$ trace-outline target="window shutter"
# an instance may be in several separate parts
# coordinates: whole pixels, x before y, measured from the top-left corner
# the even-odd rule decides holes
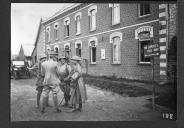
[[[77,20],[76,18],[75,24],[76,34],[77,32]]]
[[[113,7],[111,7],[111,14],[110,12],[111,16],[111,26],[113,23]]]
[[[89,61],[91,64],[91,45],[89,48]]]
[[[113,64],[113,41],[111,44],[111,64]]]
[[[64,37],[66,37],[66,26],[64,26]]]

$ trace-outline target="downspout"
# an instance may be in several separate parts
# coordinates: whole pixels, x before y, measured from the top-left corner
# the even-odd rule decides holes
[[[167,80],[165,81],[168,81],[168,63],[169,65],[168,61],[168,57],[169,43],[169,4],[167,4],[166,9],[166,55],[167,69]]]

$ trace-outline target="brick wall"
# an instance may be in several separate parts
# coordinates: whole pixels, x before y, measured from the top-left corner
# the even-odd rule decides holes
[[[40,31],[38,34],[38,38],[37,47],[37,61],[39,61],[40,55],[46,54],[45,53],[45,29],[43,25],[44,24],[39,24],[41,25],[40,28],[41,26]]]
[[[176,29],[177,23],[176,25],[177,18],[176,20],[177,14],[177,8],[176,4],[169,4],[168,7],[169,5],[168,24],[168,39],[169,43],[168,50],[168,79],[172,81],[173,80],[175,79],[176,81],[176,75],[177,65],[176,61],[177,63],[177,33]]]
[[[151,15],[141,18],[138,17],[138,4],[120,4],[120,12],[121,16],[119,25],[111,26],[111,8],[109,8],[109,4],[93,4],[97,6],[97,13],[96,17],[97,21],[97,27],[96,31],[90,32],[89,30],[89,26],[88,7],[79,11],[82,13],[81,26],[81,34],[76,37],[76,30],[74,17],[77,12],[70,15],[63,18],[60,16],[61,19],[55,19],[55,21],[48,22],[44,26],[51,26],[51,42],[47,45],[53,49],[54,45],[59,45],[59,51],[62,53],[64,44],[69,42],[71,47],[71,54],[75,56],[75,41],[80,40],[82,41],[82,57],[89,60],[89,52],[88,39],[93,36],[97,37],[98,41],[97,50],[97,64],[89,64],[89,69],[88,73],[94,75],[105,75],[110,76],[114,75],[118,77],[133,79],[148,80],[152,80],[151,68],[150,64],[145,65],[138,63],[138,41],[135,37],[135,30],[140,27],[145,26],[153,26],[153,42],[159,42],[159,26],[158,17],[159,13],[158,8],[158,4],[151,4]],[[121,43],[121,64],[112,64],[112,47],[110,43],[109,36],[114,32],[122,32],[123,35]],[[70,17],[70,35],[68,38],[64,38],[64,28],[63,21],[66,17]],[[155,57],[155,64],[154,62],[155,70],[155,79],[159,81],[160,75],[160,65],[159,67],[160,62],[159,57]],[[59,41],[54,41],[53,26],[55,22],[59,23]],[[106,59],[101,61],[101,54],[100,52],[101,48],[105,48],[105,53]],[[117,28],[119,30],[112,31]],[[69,11],[72,13],[72,10]]]

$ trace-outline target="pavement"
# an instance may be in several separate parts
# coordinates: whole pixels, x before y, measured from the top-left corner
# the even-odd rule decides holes
[[[132,97],[122,96],[115,93],[109,91],[105,91],[98,88],[90,85],[86,85],[88,97],[87,103],[83,104],[83,108],[82,112],[77,112],[71,113],[69,108],[60,107],[62,111],[61,113],[54,112],[52,97],[52,95],[50,92],[49,99],[49,103],[52,107],[46,107],[46,113],[42,114],[39,110],[35,108],[36,102],[36,96],[35,83],[36,79],[34,78],[32,79],[21,79],[15,80],[11,79],[11,121],[126,121],[149,120],[162,120],[162,113],[155,110],[153,110],[149,107],[150,103],[147,99],[151,97],[151,96]],[[59,103],[63,97],[63,93],[60,91],[58,94]]]

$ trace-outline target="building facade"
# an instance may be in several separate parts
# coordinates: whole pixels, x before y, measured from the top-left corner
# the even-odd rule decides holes
[[[42,22],[43,22],[43,20],[41,17],[40,21],[37,33],[36,40],[35,42],[33,51],[31,57],[32,55],[32,63],[34,64],[39,61],[41,55],[45,55],[45,28]]]
[[[154,79],[159,82],[166,81],[168,78],[167,74],[168,66],[168,26],[168,4],[97,4],[99,3],[91,4],[82,3],[84,4],[75,4],[42,22],[45,29],[45,53],[53,50],[60,54],[67,56],[77,55],[85,59],[87,63],[86,65],[87,73],[91,75],[108,76],[114,76],[119,78],[123,78],[149,81],[152,80],[152,71],[151,58],[144,58],[144,45],[159,43],[160,52],[159,56],[154,57]]]

